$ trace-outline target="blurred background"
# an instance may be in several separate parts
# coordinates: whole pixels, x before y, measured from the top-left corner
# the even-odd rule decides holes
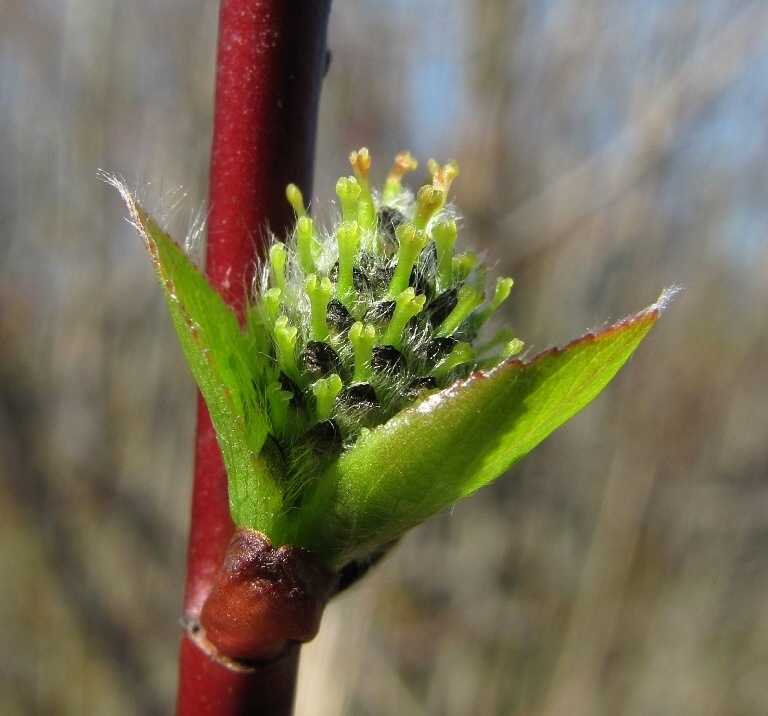
[[[763,716],[768,709],[768,3],[756,0],[335,0],[330,33],[333,60],[323,94],[315,192],[329,200],[351,149],[369,146],[380,182],[395,152],[406,147],[420,159],[456,157],[462,167],[453,194],[465,217],[465,237],[516,282],[504,316],[533,352],[651,304],[666,285],[685,289],[609,390],[496,484],[409,535],[375,573],[330,605],[319,638],[303,650],[297,716],[508,716]],[[0,0],[0,713],[6,715],[171,714],[190,492],[194,390],[147,258],[115,191],[98,178],[99,169],[119,174],[157,204],[171,232],[181,239],[205,209],[218,7],[212,0]]]

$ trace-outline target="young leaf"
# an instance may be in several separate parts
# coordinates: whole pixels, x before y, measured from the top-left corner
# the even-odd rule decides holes
[[[268,423],[259,386],[264,385],[263,364],[254,359],[261,348],[257,331],[243,332],[235,315],[183,251],[141,208],[122,184],[113,180],[123,198],[149,252],[166,299],[179,340],[194,377],[205,400],[217,435],[229,479],[230,502],[233,516],[238,523],[250,523],[266,533],[275,531],[274,523],[281,518],[282,491],[280,487],[280,465],[271,452],[263,449],[268,436]]]
[[[508,360],[488,372],[478,372],[404,411],[380,427],[366,433],[323,475],[314,494],[306,502],[298,543],[314,551],[337,567],[379,545],[397,538],[409,528],[438,513],[495,479],[589,402],[608,384],[656,321],[671,295],[666,292],[655,305],[595,334],[586,335],[561,349],[551,349],[528,360]]]

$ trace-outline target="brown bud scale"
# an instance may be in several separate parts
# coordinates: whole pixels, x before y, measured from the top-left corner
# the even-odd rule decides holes
[[[265,661],[278,658],[290,645],[310,641],[318,632],[323,611],[337,584],[338,574],[321,563],[309,551],[293,546],[283,546],[275,549],[266,536],[256,530],[239,528],[230,541],[225,558],[200,615],[200,623],[207,639],[223,656],[242,661]]]

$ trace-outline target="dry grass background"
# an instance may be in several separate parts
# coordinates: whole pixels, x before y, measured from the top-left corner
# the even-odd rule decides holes
[[[494,486],[408,536],[376,573],[330,606],[319,638],[304,650],[297,716],[377,715],[652,716],[763,716],[768,710],[768,6],[759,0],[430,0],[382,3],[336,0],[330,32],[334,57],[323,97],[316,193],[329,199],[349,149],[370,146],[382,176],[393,152],[406,146],[420,158],[456,156],[463,168],[454,195],[466,215],[466,234],[517,281],[505,315],[529,346],[540,349],[648,304],[672,282],[686,289],[610,389]],[[205,202],[217,7],[213,0],[0,0],[0,713],[5,715],[168,714],[172,709],[191,462],[194,392],[148,263],[114,192],[97,179],[97,168],[120,173],[164,209],[171,231],[182,236]]]

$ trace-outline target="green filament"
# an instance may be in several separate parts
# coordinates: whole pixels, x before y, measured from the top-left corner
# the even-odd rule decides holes
[[[306,273],[312,273],[315,269],[314,257],[313,255],[317,248],[318,242],[315,232],[314,223],[308,216],[303,216],[298,219],[296,228],[297,246],[297,251],[300,267]]]
[[[293,380],[298,382],[300,374],[296,363],[295,354],[295,347],[298,331],[296,327],[289,325],[287,316],[282,315],[277,318],[274,328],[274,338],[278,357],[278,361],[285,373]]]
[[[315,397],[315,416],[317,422],[321,422],[330,418],[333,411],[334,402],[337,396],[341,392],[343,385],[340,376],[334,373],[326,378],[319,379],[312,386],[312,391]]]
[[[318,341],[325,341],[329,333],[326,318],[327,306],[333,291],[332,283],[328,277],[322,277],[320,280],[315,274],[311,274],[307,279],[305,283],[305,290],[310,301],[311,313],[311,321],[313,340]]]
[[[459,289],[457,299],[457,304],[451,312],[435,331],[435,335],[439,337],[445,337],[450,336],[483,301],[483,295],[472,287],[465,284]]]
[[[273,244],[269,251],[269,260],[273,284],[283,292],[285,288],[285,269],[287,257],[286,249],[284,245],[280,243]]]
[[[509,296],[513,283],[512,278],[504,278],[500,277],[497,280],[493,297],[477,316],[477,327],[482,326],[489,318]]]
[[[338,181],[336,187],[336,192],[340,200],[342,211],[342,220],[346,223],[357,219],[357,212],[361,190],[360,186],[354,177],[341,177]]]
[[[375,328],[369,324],[364,324],[358,321],[353,324],[349,331],[349,339],[353,347],[354,353],[354,371],[353,382],[369,382],[372,375],[371,361],[372,351],[377,339]]]
[[[399,243],[396,268],[390,283],[387,295],[390,300],[402,292],[408,286],[412,269],[418,258],[420,253],[428,243],[428,235],[422,230],[418,230],[416,226],[410,222],[401,225],[395,230]]]
[[[453,285],[453,262],[454,248],[458,233],[455,220],[435,225],[432,230],[432,237],[435,243],[437,262],[437,273],[436,280],[438,292],[443,292]]]
[[[296,215],[299,218],[306,216],[306,209],[304,204],[302,192],[297,185],[292,183],[287,185],[286,190],[286,196]]]
[[[288,426],[288,405],[293,398],[293,393],[283,390],[280,382],[274,382],[267,386],[266,395],[270,410],[270,416],[273,429],[280,433],[285,433]]]
[[[441,208],[444,202],[444,195],[439,191],[428,185],[424,185],[418,190],[416,199],[417,204],[413,220],[413,224],[420,230],[426,229],[428,223],[437,210]]]
[[[402,177],[407,173],[415,170],[418,166],[418,162],[411,156],[409,152],[405,151],[398,154],[388,175],[385,184],[382,195],[382,203],[387,204],[392,202],[400,197],[402,190]]]
[[[282,291],[278,288],[269,288],[262,297],[262,303],[270,324],[274,325],[279,315],[281,304],[281,299]]]
[[[406,325],[410,319],[416,316],[423,309],[426,298],[423,294],[416,296],[413,288],[409,287],[395,297],[396,304],[393,316],[385,333],[380,342],[384,345],[390,345],[398,349],[402,346],[402,335]]]
[[[363,233],[367,235],[376,229],[376,209],[371,190],[369,176],[371,158],[368,149],[363,148],[356,152],[351,152],[350,157],[350,162],[353,168],[357,182],[360,188],[357,212],[357,220]]]
[[[453,370],[459,366],[468,363],[474,359],[474,353],[469,343],[463,342],[455,345],[448,356],[447,356],[437,365],[433,371],[433,375],[438,379],[445,378]]]
[[[337,298],[346,305],[351,304],[354,294],[353,270],[360,241],[360,230],[356,221],[344,221],[337,231],[338,251],[339,255],[338,262],[337,291]]]

